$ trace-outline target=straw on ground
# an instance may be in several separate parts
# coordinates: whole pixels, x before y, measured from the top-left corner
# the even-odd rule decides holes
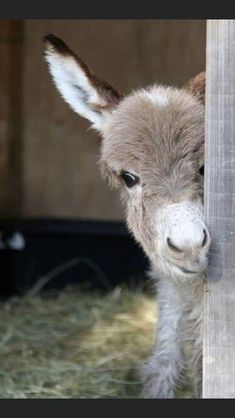
[[[126,289],[116,288],[113,292],[103,293],[83,290],[78,287],[72,287],[60,292],[43,292],[37,296],[21,298],[15,297],[6,302],[2,302],[0,306],[1,321],[0,326],[0,398],[110,398],[139,398],[141,387],[138,370],[140,366],[149,353],[153,344],[155,316],[155,298],[140,289]]]

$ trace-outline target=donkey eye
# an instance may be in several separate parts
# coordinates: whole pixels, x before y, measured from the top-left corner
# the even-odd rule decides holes
[[[132,174],[126,171],[123,171],[120,176],[121,176],[121,177],[124,181],[127,187],[130,188],[137,184],[138,182],[139,184],[139,177]]]
[[[200,175],[203,176],[204,176],[204,164],[199,170]]]

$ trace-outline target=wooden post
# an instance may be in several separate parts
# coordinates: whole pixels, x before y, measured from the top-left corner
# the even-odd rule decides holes
[[[235,20],[208,20],[207,25],[207,76],[206,99],[206,135],[205,158],[206,162],[205,181],[205,213],[213,241],[204,302],[204,333],[203,356],[203,398],[235,398],[235,392]]]

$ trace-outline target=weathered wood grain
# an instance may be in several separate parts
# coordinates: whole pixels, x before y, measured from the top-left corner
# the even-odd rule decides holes
[[[206,124],[206,139],[205,156],[206,160],[205,181],[205,213],[213,241],[204,302],[204,333],[203,356],[203,398],[235,398],[235,20],[208,20],[207,25],[207,55]]]

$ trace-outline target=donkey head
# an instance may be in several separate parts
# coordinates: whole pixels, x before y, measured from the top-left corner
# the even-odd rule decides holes
[[[142,89],[124,97],[107,83],[97,78],[88,68],[80,58],[75,55],[63,41],[49,34],[44,39],[46,47],[45,57],[55,84],[67,103],[71,106],[73,110],[89,120],[102,137],[100,166],[103,176],[108,178],[112,186],[121,188],[121,194],[126,210],[126,219],[129,228],[161,275],[177,280],[192,280],[206,268],[208,251],[210,244],[210,236],[204,221],[203,210],[204,123],[205,75],[202,73],[190,81],[188,85],[181,89],[157,85]]]

